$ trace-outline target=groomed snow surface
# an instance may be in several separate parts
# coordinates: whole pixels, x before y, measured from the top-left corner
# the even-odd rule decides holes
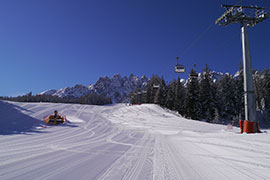
[[[156,105],[151,104],[127,106],[123,103],[109,106],[101,106],[66,104],[40,103],[19,103],[0,101],[0,180],[43,180],[47,179],[54,180],[71,180],[111,179],[116,180],[124,179],[153,180],[172,180],[176,179],[183,180],[227,180],[270,179],[270,138],[268,130],[260,134],[240,134],[238,128],[212,124],[182,118],[173,112],[167,111]],[[47,126],[41,121],[44,116],[52,113],[55,109],[66,116],[70,122],[57,126]]]

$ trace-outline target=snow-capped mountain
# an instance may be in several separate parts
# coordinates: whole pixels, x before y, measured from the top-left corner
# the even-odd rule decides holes
[[[214,83],[219,81],[222,77],[222,76],[225,74],[221,72],[211,71],[210,74],[211,78],[212,78]],[[201,72],[203,73],[198,73],[198,80],[200,81],[202,79],[202,75],[206,72]],[[188,81],[188,79],[181,79],[181,81],[186,87],[186,85]]]
[[[221,79],[224,74],[224,73],[221,72],[211,71],[211,75],[214,82],[217,82]]]
[[[97,94],[100,94],[108,97],[112,97],[113,102],[123,102],[130,93],[131,92],[137,88],[143,88],[146,86],[149,79],[145,76],[142,76],[140,79],[139,77],[132,74],[128,77],[124,76],[125,77],[121,77],[120,74],[116,74],[111,78],[106,77],[101,77],[94,86],[94,89]]]
[[[57,92],[57,90],[53,89],[51,90],[47,90],[43,92],[40,93],[40,95],[51,95]]]
[[[147,83],[150,79],[145,76],[139,77],[132,74],[128,77],[124,76],[123,78],[120,74],[115,74],[114,76],[110,78],[106,76],[102,77],[101,76],[95,84],[90,84],[89,86],[85,86],[80,84],[78,84],[72,87],[67,87],[57,90],[54,89],[45,91],[39,94],[52,95],[60,97],[73,97],[78,98],[85,95],[89,94],[94,93],[108,97],[111,97],[113,102],[115,103],[124,102],[126,101],[129,94],[133,91],[138,88],[143,89],[146,87]],[[211,75],[212,77],[214,82],[216,82],[220,80],[223,74],[224,73],[213,71],[211,71]],[[187,80],[181,79],[181,83],[186,84]],[[202,73],[199,73],[198,76],[199,80],[200,80]]]
[[[76,98],[89,94],[92,89],[92,86],[87,86],[89,87],[79,84],[78,84],[73,87],[68,87],[57,90],[51,90],[45,91],[39,94],[52,95],[60,97],[76,97]]]
[[[79,84],[78,84],[73,87],[68,87],[60,89],[55,93],[53,94],[60,97],[79,97],[89,94],[89,93],[92,89],[91,90],[91,86],[86,87],[86,86]]]
[[[128,77],[124,76],[122,78],[120,74],[117,74],[110,78],[106,76],[104,77],[100,77],[98,81],[93,85],[86,86],[78,84],[73,87],[68,87],[57,90],[51,90],[45,91],[39,94],[41,94],[52,95],[60,97],[73,97],[77,98],[88,94],[95,93],[106,96],[107,97],[111,97],[113,102],[117,103],[120,102],[124,102],[129,94],[134,90],[137,88],[142,88],[146,87],[147,83],[150,80],[145,76],[139,77],[132,74]]]

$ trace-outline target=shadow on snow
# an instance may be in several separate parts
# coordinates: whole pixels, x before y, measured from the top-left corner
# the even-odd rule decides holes
[[[37,129],[37,127],[41,127],[45,125],[46,124],[42,121],[38,119],[36,119],[23,113],[19,111],[22,110],[30,112],[32,112],[23,108],[7,102],[3,101],[0,100],[0,135],[24,134],[35,133],[45,133],[39,129]],[[71,127],[76,127],[76,125],[72,125],[68,123],[66,126]]]

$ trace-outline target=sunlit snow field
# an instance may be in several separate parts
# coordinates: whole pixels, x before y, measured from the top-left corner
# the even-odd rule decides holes
[[[120,104],[105,106],[81,105],[73,104],[37,103],[19,103],[0,101],[0,180],[28,180],[61,179],[70,180],[111,179],[115,180],[126,179],[134,179],[143,180],[152,179],[157,180],[174,179],[193,180],[211,179],[215,180],[230,179],[270,179],[270,130],[260,134],[240,134],[237,127],[229,128],[223,125],[218,125],[186,119],[181,117],[175,113],[152,104],[128,106],[124,104]],[[65,124],[56,126],[48,126],[41,121],[45,115],[51,114],[54,110],[58,110],[61,114],[66,115],[69,122]]]

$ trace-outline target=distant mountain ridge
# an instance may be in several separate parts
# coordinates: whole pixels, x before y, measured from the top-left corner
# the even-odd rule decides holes
[[[94,93],[105,96],[106,97],[111,97],[114,103],[118,103],[126,101],[129,94],[133,91],[138,88],[142,88],[141,89],[145,88],[149,80],[150,79],[143,75],[142,77],[135,76],[132,74],[128,77],[124,76],[122,78],[120,74],[115,74],[112,78],[106,77],[108,76],[102,77],[100,77],[98,81],[94,84],[95,85],[91,84],[89,86],[85,86],[80,84],[78,84],[72,87],[67,87],[57,90],[53,89],[42,92],[39,94],[51,95],[60,97],[64,98],[66,97],[79,98],[79,97]]]
[[[108,76],[100,77],[96,83],[94,84],[90,84],[89,86],[85,86],[80,84],[78,84],[72,87],[68,87],[62,88],[58,90],[53,89],[42,92],[40,94],[50,95],[57,96],[63,98],[75,98],[79,98],[79,97],[94,93],[105,96],[106,97],[111,97],[114,104],[115,103],[119,103],[123,102],[128,101],[128,96],[130,93],[138,88],[142,89],[146,88],[147,84],[150,79],[148,78],[144,75],[140,77],[136,76],[132,74],[129,77],[125,76],[122,77],[120,74],[115,74],[113,77],[109,78]],[[220,72],[212,71],[211,74],[212,77],[214,82],[215,82],[219,81],[224,74]],[[187,83],[187,80],[182,79],[182,83],[185,84]],[[198,75],[199,81],[202,74],[203,73],[198,73]]]

